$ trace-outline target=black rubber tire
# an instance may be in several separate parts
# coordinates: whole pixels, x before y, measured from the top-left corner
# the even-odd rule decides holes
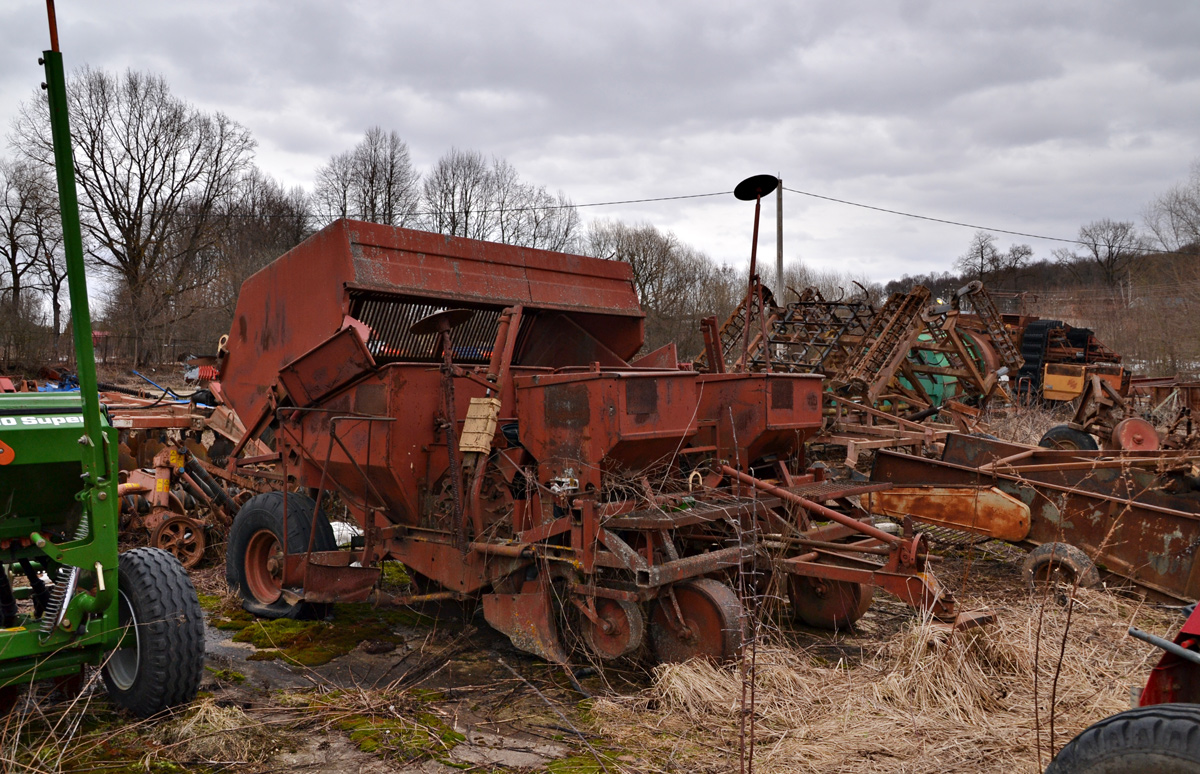
[[[1058,425],[1047,431],[1039,441],[1038,445],[1043,448],[1056,449],[1071,449],[1085,451],[1099,449],[1099,444],[1093,436],[1065,425]]]
[[[1101,581],[1099,573],[1093,562],[1084,551],[1070,544],[1059,542],[1042,544],[1029,552],[1022,565],[1022,574],[1027,587],[1031,592],[1037,590],[1037,579],[1039,574],[1052,566],[1057,567],[1063,576],[1063,582],[1072,583],[1078,582],[1078,587],[1087,588],[1099,585]]]
[[[309,619],[325,617],[329,605],[301,602],[291,605],[281,599],[269,604],[263,604],[254,597],[244,583],[245,557],[250,539],[256,533],[263,529],[272,531],[282,546],[284,540],[283,531],[284,492],[270,492],[254,496],[239,509],[230,528],[226,556],[226,579],[230,589],[242,596],[244,609],[260,617]],[[297,493],[287,493],[288,531],[287,544],[289,553],[305,553],[308,549],[314,501],[305,495]],[[337,549],[334,533],[326,516],[321,512],[317,517],[314,551],[331,551]]]
[[[1044,364],[1050,330],[1063,327],[1061,321],[1053,320],[1036,320],[1027,326],[1022,336],[1021,349],[1023,364],[1016,375],[1019,384],[1023,379],[1029,379],[1030,391],[1034,397],[1040,396],[1043,376],[1042,369]]]
[[[120,554],[118,569],[118,602],[121,618],[127,622],[131,613],[137,629],[126,633],[122,647],[112,653],[102,667],[102,677],[111,701],[118,706],[141,717],[148,717],[195,698],[203,671],[204,655],[204,623],[196,592],[185,570],[173,555],[158,548],[142,547]],[[131,633],[136,636],[132,644],[128,639]]]
[[[1159,704],[1128,710],[1098,721],[1065,745],[1046,769],[1045,774],[1194,774],[1200,771],[1200,704]]]

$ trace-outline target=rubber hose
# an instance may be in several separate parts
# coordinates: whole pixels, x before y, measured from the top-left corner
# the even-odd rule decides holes
[[[0,628],[11,628],[16,625],[18,618],[18,610],[16,601],[9,576],[6,568],[0,566]]]
[[[51,593],[28,558],[21,558],[19,561],[28,580],[31,590],[31,596],[35,611],[35,617],[39,618],[48,606],[50,601]]]

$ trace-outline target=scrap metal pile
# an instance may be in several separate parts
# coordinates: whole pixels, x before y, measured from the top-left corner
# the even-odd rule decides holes
[[[1159,597],[1179,602],[1194,602],[1200,595],[1200,565],[1195,548],[1200,544],[1200,480],[1196,475],[1199,456],[1176,450],[1114,451],[1042,448],[959,434],[949,437],[940,460],[882,450],[876,457],[871,480],[894,484],[890,489],[866,495],[866,506],[874,513],[901,518],[909,516],[924,523],[1034,547],[1025,562],[1025,574],[1030,583],[1056,576],[1086,586],[1100,584],[1098,568]]]
[[[714,317],[704,320],[705,352],[695,363],[696,370],[718,372],[805,373],[823,375],[828,399],[824,432],[819,440],[847,446],[847,463],[853,466],[861,449],[905,447],[930,450],[956,430],[974,429],[979,410],[991,400],[1012,401],[1002,376],[1019,371],[1023,361],[1011,335],[982,283],[974,282],[960,289],[948,303],[934,298],[928,289],[920,285],[905,293],[895,293],[877,310],[865,296],[830,302],[814,287],[796,293],[797,300],[780,307],[766,288],[748,297],[732,314],[719,328]],[[953,423],[920,422],[944,410]],[[965,326],[964,301],[975,311]]]

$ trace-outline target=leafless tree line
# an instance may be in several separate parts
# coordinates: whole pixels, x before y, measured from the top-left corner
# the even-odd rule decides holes
[[[87,262],[105,292],[96,315],[101,325],[133,345],[129,354],[137,363],[159,359],[164,348],[181,340],[213,340],[227,331],[242,280],[332,220],[345,217],[537,248],[583,253],[629,263],[647,315],[648,348],[675,340],[685,356],[699,352],[698,319],[712,313],[723,319],[745,293],[745,272],[720,264],[653,225],[600,220],[585,228],[570,198],[522,179],[509,161],[453,147],[423,176],[414,168],[408,146],[396,132],[372,126],[352,149],[332,156],[317,172],[313,191],[286,188],[254,165],[255,142],[248,130],[224,114],[201,111],[173,94],[161,76],[133,71],[119,75],[85,68],[73,74],[68,91]],[[45,96],[39,92],[24,104],[9,136],[15,155],[0,162],[0,367],[53,357],[66,322],[64,265]],[[1080,228],[1079,245],[1054,253],[1054,265],[1080,283],[1130,291],[1149,277],[1184,288],[1200,287],[1200,270],[1191,259],[1200,248],[1200,166],[1196,166],[1189,181],[1166,192],[1148,207],[1141,231],[1130,222],[1097,221]],[[999,248],[995,235],[978,232],[956,265],[964,278],[982,278],[994,287],[1025,288],[1049,262],[1035,262],[1028,244]],[[786,286],[820,285],[828,298],[855,292],[846,275],[814,276],[793,265]],[[1200,353],[1182,333],[1174,339],[1183,355],[1163,355],[1182,362]],[[1192,300],[1181,291],[1164,304],[1172,310],[1192,310]],[[1155,247],[1171,255],[1149,262],[1144,254]]]
[[[971,279],[982,279],[991,289],[1019,292],[1008,311],[1064,320],[1070,324],[1093,329],[1101,341],[1118,352],[1139,372],[1155,375],[1200,372],[1200,331],[1194,322],[1200,309],[1200,160],[1192,165],[1189,179],[1156,197],[1144,210],[1141,224],[1104,218],[1081,226],[1074,244],[1054,250],[1050,258],[1035,261],[1030,246],[1016,243],[1002,250],[994,233],[976,231],[966,251],[953,264],[958,273],[909,277],[886,285],[889,292],[922,283],[944,294]]]
[[[556,250],[576,249],[581,237],[579,216],[567,198],[521,180],[514,167],[500,158],[487,161],[477,152],[451,149],[423,180],[413,167],[407,145],[394,133],[373,126],[352,150],[334,156],[319,169],[313,191],[287,189],[254,165],[255,142],[248,130],[224,114],[201,111],[173,94],[163,77],[130,70],[121,75],[84,68],[70,78],[68,97],[86,262],[103,292],[95,314],[98,324],[131,344],[130,358],[139,363],[160,359],[163,348],[181,340],[213,340],[228,330],[240,285],[248,276],[332,220],[345,217]],[[15,157],[0,160],[0,345],[4,369],[52,359],[65,326],[65,270],[45,94],[37,93],[20,108],[9,137]]]

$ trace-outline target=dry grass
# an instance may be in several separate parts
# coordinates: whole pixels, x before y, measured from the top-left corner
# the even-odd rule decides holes
[[[183,715],[155,728],[152,735],[161,746],[143,762],[148,763],[152,759],[164,759],[179,762],[245,766],[263,762],[278,750],[277,731],[262,722],[262,718],[252,718],[237,706],[225,706],[211,699],[202,699],[196,703]]]
[[[758,657],[755,770],[761,772],[1040,772],[1048,761],[1050,697],[1068,610],[1053,600],[1030,598],[998,611],[999,623],[988,628],[952,634],[928,622],[915,620],[856,663],[825,661],[804,650],[775,644],[760,647]],[[653,686],[637,696],[599,699],[593,709],[598,729],[631,749],[643,749],[665,762],[664,769],[703,772],[727,771],[738,766],[738,724],[742,683],[737,668],[695,662],[656,668]],[[1129,707],[1129,686],[1143,682],[1156,652],[1124,635],[1130,621],[1163,633],[1174,622],[1111,593],[1080,590],[1076,601],[1055,698],[1055,748],[1096,720]],[[1041,726],[1039,764],[1037,726]]]
[[[1037,445],[1042,436],[1052,427],[1070,422],[1075,410],[1074,403],[1064,403],[1053,407],[1016,405],[1002,408],[987,414],[983,418],[989,433],[1003,440],[1023,444]]]

